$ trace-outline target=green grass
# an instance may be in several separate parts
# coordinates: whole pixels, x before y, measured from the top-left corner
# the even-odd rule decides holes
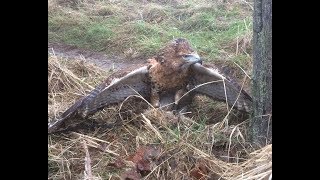
[[[168,0],[164,1],[148,1],[148,3],[141,3],[141,1],[95,1],[91,2],[83,1],[73,1],[76,3],[62,4],[55,0],[49,0],[48,38],[50,42],[55,42],[62,43],[114,55],[121,55],[130,49],[137,53],[138,57],[145,59],[153,55],[166,43],[174,38],[183,37],[188,38],[199,54],[208,61],[220,60],[243,61],[239,64],[245,64],[251,59],[245,52],[241,51],[236,54],[236,48],[234,45],[240,37],[250,37],[245,34],[251,34],[252,22],[251,13],[246,5],[239,2],[234,2],[230,4],[208,1],[201,1],[193,0],[177,2]]]

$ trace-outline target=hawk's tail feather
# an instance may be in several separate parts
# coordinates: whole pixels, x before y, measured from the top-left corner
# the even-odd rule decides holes
[[[48,124],[48,133],[52,133],[58,129],[66,119],[70,119],[69,118],[76,115],[78,111],[77,111],[82,104],[82,99],[79,100],[64,112],[58,117],[60,118],[56,118],[55,121]]]
[[[56,118],[54,122],[48,124],[48,132],[51,133],[57,131],[58,129],[62,124],[66,120],[72,117],[79,116],[81,116],[83,119],[86,115],[86,113],[81,111],[83,107],[98,95],[105,86],[103,85],[101,85],[91,91],[88,95],[82,98],[77,101],[70,107],[65,111],[57,118]]]

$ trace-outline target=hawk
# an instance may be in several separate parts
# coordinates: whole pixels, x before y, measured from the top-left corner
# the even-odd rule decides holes
[[[132,95],[140,95],[151,103],[155,107],[166,107],[166,110],[176,109],[189,103],[195,95],[200,94],[205,95],[215,100],[225,102],[231,107],[232,106],[240,111],[249,112],[252,104],[252,99],[248,93],[241,89],[239,85],[215,69],[202,65],[202,61],[197,53],[186,39],[178,38],[169,43],[155,56],[147,61],[146,65],[128,72],[119,72],[112,76],[110,76],[87,95],[79,99],[56,119],[53,123],[49,123],[48,128],[49,133],[56,131],[64,121],[72,117],[77,117],[86,118],[107,106],[122,102],[128,97]]]

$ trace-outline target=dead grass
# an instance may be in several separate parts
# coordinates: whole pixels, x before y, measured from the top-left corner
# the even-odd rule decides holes
[[[104,78],[107,77],[108,72],[106,72],[91,63],[87,62],[84,60],[71,60],[60,58],[56,56],[49,56],[48,61],[48,111],[50,119],[56,117],[57,113],[62,111],[75,102],[75,100],[87,94],[87,92],[93,89],[97,84],[101,83]]]
[[[224,123],[220,122],[226,114],[226,108],[220,104],[210,104],[204,97],[200,97],[193,106],[191,113],[187,115],[174,115],[173,113],[151,108],[142,100],[130,99],[124,103],[119,112],[120,105],[106,108],[99,116],[106,122],[113,122],[117,119],[123,119],[123,125],[109,129],[98,128],[91,131],[81,132],[73,132],[68,134],[48,135],[48,179],[120,179],[126,177],[146,179],[220,179],[260,179],[267,178],[272,172],[272,144],[255,151],[246,140],[247,125],[248,121]],[[70,60],[49,56],[48,63],[48,110],[49,120],[65,109],[77,99],[82,96],[108,76],[108,73],[83,60]],[[154,157],[147,162],[142,161],[145,156]],[[211,118],[216,120],[210,123],[206,121]],[[147,156],[146,152],[152,153]]]

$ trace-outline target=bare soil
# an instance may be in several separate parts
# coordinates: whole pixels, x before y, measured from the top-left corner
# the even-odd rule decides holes
[[[127,59],[115,56],[108,56],[105,54],[101,52],[92,52],[92,51],[76,47],[75,46],[56,43],[48,43],[48,53],[59,57],[63,57],[69,59],[83,59],[92,63],[93,63],[99,67],[106,70],[114,70],[118,71],[118,70],[127,68],[133,66],[138,66],[142,65],[146,63],[146,59]]]

